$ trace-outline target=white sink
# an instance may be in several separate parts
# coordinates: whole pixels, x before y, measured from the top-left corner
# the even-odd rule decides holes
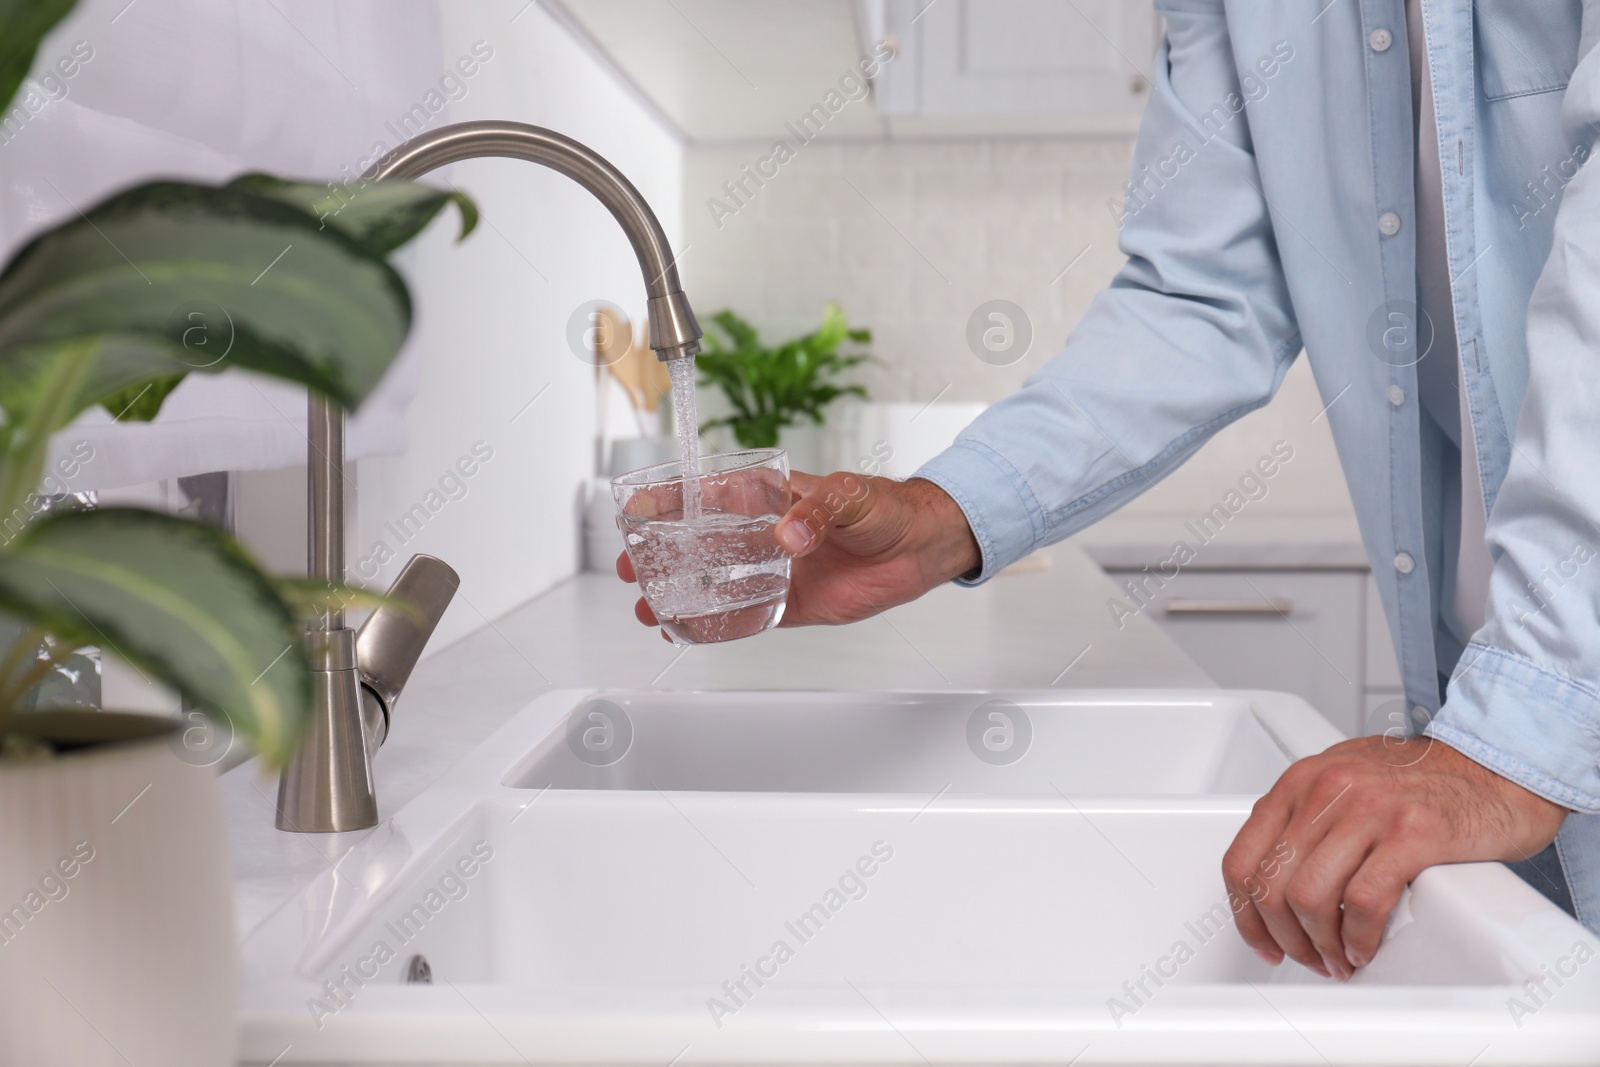
[[[560,692],[539,699],[245,939],[244,1060],[308,1063],[1058,1063],[1590,1063],[1600,1060],[1600,963],[1573,961],[1575,946],[1597,940],[1498,864],[1434,868],[1416,881],[1374,962],[1346,986],[1257,961],[1233,932],[1217,868],[1257,793],[1294,757],[1338,740],[1331,728],[1296,698],[1261,693],[709,694]],[[410,959],[427,959],[433,985],[403,984]],[[1541,1006],[1520,987],[1529,978],[1547,983]],[[991,738],[968,728],[976,708]],[[1510,997],[1537,1009],[1514,1017]]]
[[[1294,729],[1294,716],[1274,703],[1208,694],[1065,696],[1059,693],[964,694],[738,693],[601,692],[572,708],[567,701],[551,701],[544,722],[566,721],[571,728],[551,731],[511,773],[505,784],[527,788],[747,792],[927,793],[1029,795],[1264,793],[1291,761],[1263,723],[1275,714],[1283,729]]]

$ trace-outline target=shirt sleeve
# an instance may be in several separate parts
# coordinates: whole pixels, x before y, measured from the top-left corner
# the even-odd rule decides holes
[[[1057,356],[1029,378],[1021,390],[990,408],[916,475],[942,486],[964,510],[982,553],[982,569],[967,581],[982,582],[1037,547],[1063,539],[1121,506],[1176,468],[1220,428],[1271,399],[1301,346],[1249,132],[1249,117],[1220,0],[1166,0],[1156,5],[1166,22],[1121,216],[1120,248],[1129,258],[1108,289],[1098,295]]]
[[[1600,813],[1600,174],[1592,163],[1600,117],[1600,3],[1590,0],[1585,9],[1580,57],[1563,100],[1563,124],[1582,166],[1566,186],[1554,225],[1552,249],[1532,295],[1527,315],[1528,388],[1519,414],[1508,471],[1493,504],[1486,531],[1492,568],[1485,625],[1476,633],[1455,669],[1444,706],[1426,731],[1502,775],[1555,802],[1581,812]]]

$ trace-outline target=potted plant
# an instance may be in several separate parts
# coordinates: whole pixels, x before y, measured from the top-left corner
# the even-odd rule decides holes
[[[851,328],[838,304],[829,304],[820,328],[771,348],[763,344],[755,328],[728,309],[713,316],[697,361],[701,385],[719,387],[732,413],[701,422],[701,432],[727,426],[741,448],[776,447],[781,441],[791,452],[791,468],[819,470],[829,462],[813,429],[825,426],[825,408],[844,395],[867,398],[867,390],[859,384],[840,384],[837,378],[873,357],[860,350],[841,352],[847,342],[857,346],[872,342],[871,330]]]
[[[276,766],[289,757],[309,706],[310,674],[297,619],[350,592],[270,577],[232,538],[194,520],[130,508],[39,510],[35,496],[51,435],[88,407],[102,403],[125,418],[151,418],[183,374],[236,367],[294,381],[355,407],[375,385],[409,332],[410,296],[386,258],[453,200],[462,208],[464,237],[476,216],[466,199],[404,182],[370,187],[352,201],[329,200],[327,189],[253,174],[223,186],[157,181],[123,191],[31,240],[0,271],[0,514],[23,528],[0,549],[0,611],[26,629],[0,656],[0,990],[0,1064],[219,1064],[233,1062],[236,982],[231,880],[215,775],[183,758],[183,722],[104,711],[24,709],[29,690],[57,661],[83,645],[100,645],[176,690]],[[22,81],[39,40],[72,5],[57,2],[0,7],[0,112]]]

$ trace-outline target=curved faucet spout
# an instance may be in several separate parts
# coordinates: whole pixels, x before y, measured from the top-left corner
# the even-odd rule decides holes
[[[277,827],[292,832],[336,832],[367,828],[378,822],[370,757],[386,735],[390,708],[456,588],[455,572],[439,561],[415,556],[396,582],[399,592],[421,595],[426,628],[380,609],[358,636],[346,627],[342,610],[322,615],[308,639],[313,662],[313,710],[310,729],[280,779]],[[480,157],[508,157],[538,163],[574,179],[608,208],[628,236],[643,272],[647,294],[651,346],[662,361],[691,359],[699,350],[702,333],[681,287],[670,245],[654,213],[634,186],[602,156],[568,137],[531,125],[494,120],[449,125],[402,143],[362,176],[368,180],[416,178],[449,163]],[[344,412],[331,400],[312,393],[308,417],[309,521],[309,574],[330,583],[344,582]]]
[[[662,361],[692,356],[699,351],[702,333],[680,284],[671,247],[653,211],[633,185],[601,155],[571,138],[541,127],[505,121],[476,121],[453,124],[415,137],[390,152],[362,176],[370,180],[417,178],[446,164],[474,158],[507,157],[541,164],[576,181],[604,204],[622,226],[638,258],[646,285],[651,346]]]

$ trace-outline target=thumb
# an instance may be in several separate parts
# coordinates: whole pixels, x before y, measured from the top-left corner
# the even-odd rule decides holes
[[[790,482],[801,495],[778,524],[775,535],[780,546],[793,557],[800,557],[814,551],[826,538],[831,529],[853,524],[866,514],[870,488],[868,478],[854,473],[842,471],[819,478],[808,475],[793,475]]]

